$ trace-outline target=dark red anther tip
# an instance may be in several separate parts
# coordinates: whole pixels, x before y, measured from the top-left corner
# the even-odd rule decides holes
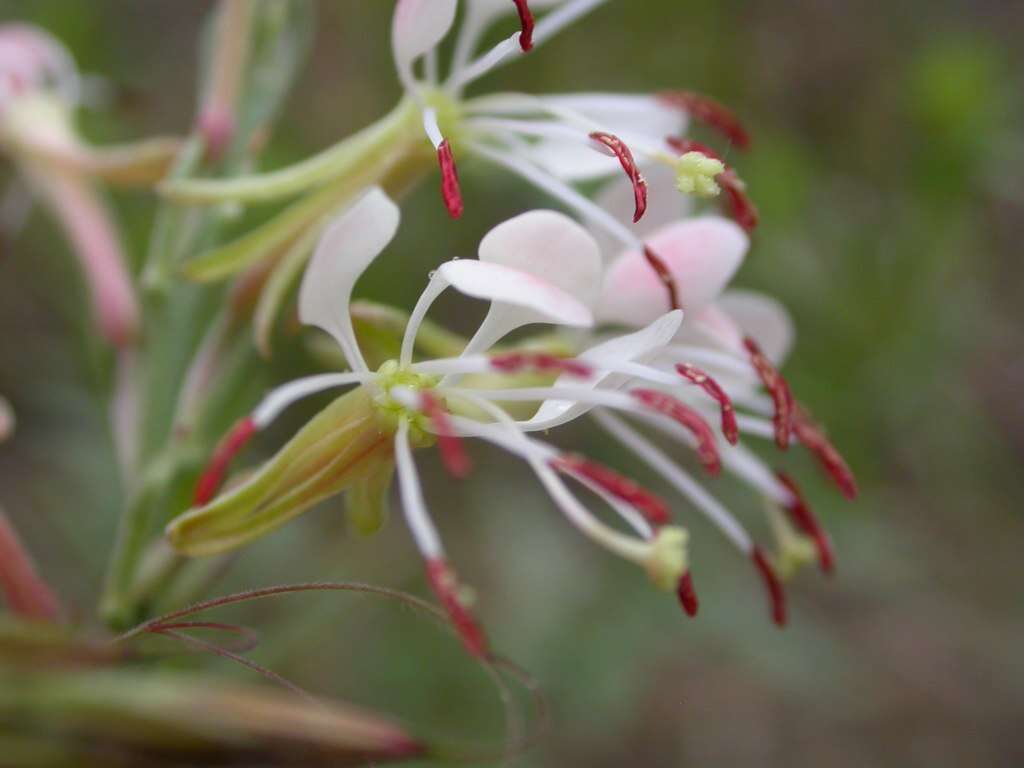
[[[450,216],[454,219],[460,218],[464,209],[457,169],[449,141],[445,140],[438,146],[437,155],[441,173],[441,191],[445,206]]]
[[[644,243],[643,252],[646,260],[665,287],[668,293],[669,302],[671,310],[682,309],[679,293],[678,286],[668,266],[662,258],[648,245]]]
[[[772,605],[772,619],[777,626],[784,627],[787,620],[785,594],[782,584],[762,549],[755,545],[751,553],[752,559],[765,584]]]
[[[734,407],[728,395],[715,379],[701,369],[689,363],[680,363],[675,366],[678,373],[692,383],[700,387],[719,404],[720,408],[721,427],[723,434],[729,443],[733,445],[737,444],[739,436],[739,431]]]
[[[565,373],[578,378],[589,378],[593,376],[593,369],[588,365],[577,359],[561,357],[547,353],[519,352],[513,352],[492,356],[490,361],[493,368],[504,373],[515,373],[527,370],[532,370],[544,373]]]
[[[693,585],[691,571],[688,570],[680,577],[677,588],[677,595],[680,603],[684,611],[688,616],[693,617],[698,613],[699,603],[698,598]]]
[[[778,447],[785,451],[789,446],[793,423],[794,400],[790,389],[785,379],[763,352],[755,340],[750,337],[745,337],[743,343],[749,355],[750,361],[757,373],[763,385],[772,398],[774,406],[773,422],[775,429],[775,440]]]
[[[628,478],[601,464],[588,458],[574,454],[567,454],[553,459],[550,464],[558,470],[590,481],[614,497],[634,507],[652,526],[660,526],[666,524],[670,517],[669,509],[666,503],[654,494],[644,489]]]
[[[805,408],[797,404],[794,412],[793,431],[798,440],[815,456],[824,470],[838,487],[845,498],[853,500],[858,496],[858,488],[855,476],[843,457],[830,441],[822,428],[812,418]]]
[[[516,7],[521,26],[521,30],[519,41],[521,48],[524,52],[530,51],[533,46],[533,42],[532,38],[535,24],[531,10],[529,9],[527,0],[512,0]]]
[[[811,509],[795,481],[788,475],[780,471],[776,473],[779,480],[787,489],[793,497],[793,501],[786,508],[794,525],[802,532],[813,540],[818,553],[819,566],[823,573],[830,574],[835,570],[835,559],[830,539]]]
[[[446,561],[440,558],[427,560],[427,576],[432,589],[444,608],[467,650],[475,657],[486,657],[488,644],[483,630],[459,596],[457,577]]]
[[[742,150],[748,149],[751,141],[748,133],[736,115],[730,110],[721,104],[701,94],[688,91],[672,91],[659,94],[661,102],[682,110],[715,129],[729,140],[731,144]]]
[[[216,447],[209,463],[201,476],[194,491],[193,501],[196,506],[201,506],[207,503],[214,497],[221,485],[230,463],[257,431],[257,426],[251,417],[246,417],[237,423],[227,434]]]
[[[456,432],[447,411],[438,398],[431,392],[425,390],[419,393],[424,412],[430,420],[437,434],[439,448],[444,466],[451,475],[458,479],[463,479],[470,474],[472,467],[470,460],[465,451],[463,442]]]
[[[622,168],[633,186],[635,205],[633,223],[639,222],[646,211],[647,205],[647,183],[640,171],[628,146],[618,137],[612,134],[600,132],[594,132],[590,134],[590,138],[611,151],[619,161]]]
[[[672,396],[658,390],[644,389],[634,389],[629,393],[645,406],[672,419],[691,432],[696,440],[698,457],[705,468],[711,475],[718,475],[721,470],[721,462],[713,430],[700,413]]]

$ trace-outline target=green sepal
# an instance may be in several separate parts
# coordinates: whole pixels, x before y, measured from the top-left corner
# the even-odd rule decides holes
[[[348,518],[353,529],[362,535],[368,536],[377,533],[385,524],[389,516],[389,493],[395,469],[393,457],[389,455],[380,459],[352,484],[347,493],[347,504]]]
[[[172,521],[166,528],[167,539],[177,552],[188,556],[214,555],[237,548],[275,529],[317,503],[346,489],[392,451],[390,437],[381,431],[371,399],[365,389],[357,388],[339,397],[303,427],[279,452],[243,483],[223,493],[206,506],[189,510]]]

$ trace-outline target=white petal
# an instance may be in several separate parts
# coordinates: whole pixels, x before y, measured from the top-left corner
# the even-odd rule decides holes
[[[349,313],[349,305],[354,285],[365,270],[392,240],[397,230],[400,218],[399,209],[381,189],[375,187],[326,227],[303,278],[299,298],[299,316],[302,322],[320,327],[337,340],[353,370],[367,370],[358,348]]]
[[[482,351],[513,330],[531,323],[550,322],[576,326],[593,325],[592,309],[599,295],[601,279],[601,259],[596,242],[582,226],[568,216],[554,211],[539,210],[528,212],[499,224],[484,237],[479,248],[479,263],[513,270],[521,276],[508,285],[495,284],[490,296],[474,295],[494,301],[489,312],[466,350],[467,354]],[[549,309],[545,302],[553,302]]]
[[[580,115],[593,125],[592,130],[601,130],[616,135],[634,150],[634,157],[639,165],[644,166],[644,157],[636,148],[647,146],[661,147],[666,137],[681,134],[686,128],[686,119],[681,111],[664,106],[655,98],[648,96],[609,94],[574,94],[546,97],[542,100],[556,110],[569,110]],[[546,139],[534,145],[531,155],[534,161],[560,178],[576,181],[595,179],[621,172],[619,161],[578,142],[555,139]]]
[[[478,252],[480,261],[498,264],[529,273],[572,294],[584,304],[592,305],[599,296],[601,281],[601,262],[597,246],[590,234],[573,219],[559,212],[547,210],[533,210],[510,219],[490,230],[481,241]]]
[[[497,264],[471,260],[453,260],[439,266],[440,275],[459,291],[470,296],[511,305],[528,311],[523,314],[531,318],[530,322],[550,322],[579,327],[589,327],[593,325],[593,317],[589,308],[569,293],[531,274]]]
[[[412,79],[411,69],[414,61],[435,47],[446,35],[454,22],[457,4],[457,0],[398,0],[392,21],[392,47],[396,65],[405,82]]]
[[[665,263],[675,279],[682,308],[693,317],[718,296],[740,266],[748,248],[749,240],[745,232],[732,221],[717,216],[705,216],[682,221],[660,230],[646,241]],[[598,314],[601,320],[635,326],[645,325],[667,309],[669,304],[665,287],[642,253],[635,250],[621,255],[606,272]]]
[[[795,337],[794,324],[788,312],[780,302],[764,294],[742,290],[728,290],[716,302],[717,307],[733,320],[744,336],[749,335],[757,341],[762,350],[773,363],[780,365],[789,354]]]
[[[634,224],[632,220],[634,211],[634,192],[632,182],[621,174],[604,185],[595,198],[596,202],[622,225],[636,233],[641,239],[649,237],[659,230],[692,215],[694,198],[680,193],[676,186],[676,175],[671,168],[658,164],[644,171],[648,189],[648,203],[646,211],[640,222]],[[603,256],[607,261],[621,254],[622,247],[618,239],[612,237],[602,228],[592,227],[591,231],[597,240]]]
[[[680,329],[683,319],[683,311],[675,310],[660,317],[646,327],[638,331],[609,339],[589,349],[580,355],[580,359],[597,363],[608,361],[613,363],[632,362],[645,362],[656,355],[666,345],[671,342]],[[593,406],[567,401],[545,401],[538,411],[524,426],[531,430],[551,428],[569,421],[588,411]],[[560,377],[556,385],[569,384],[577,388],[614,388],[629,380],[628,376],[604,372],[585,380],[566,376]]]

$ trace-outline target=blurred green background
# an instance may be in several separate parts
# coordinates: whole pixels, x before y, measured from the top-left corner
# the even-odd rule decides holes
[[[782,298],[796,319],[800,337],[786,372],[857,469],[863,493],[853,506],[841,500],[803,457],[789,458],[838,546],[839,571],[830,582],[810,569],[791,586],[792,626],[774,630],[753,570],[699,521],[692,522],[694,572],[703,607],[693,622],[638,575],[573,534],[520,465],[475,446],[478,473],[472,482],[453,487],[432,455],[422,457],[427,496],[460,572],[478,589],[481,612],[497,645],[539,679],[552,706],[553,730],[518,766],[939,766],[1024,764],[1024,605],[1021,574],[1024,431],[1020,240],[1024,233],[1023,4],[996,0],[812,1],[616,0],[484,86],[528,91],[693,89],[713,95],[741,113],[754,134],[753,150],[735,160],[763,213],[752,251],[736,283]],[[84,616],[93,610],[111,543],[119,499],[96,375],[82,352],[84,305],[74,261],[39,211],[0,256],[0,388],[19,412],[19,433],[0,449],[0,496],[50,576]],[[378,708],[436,732],[496,740],[502,714],[492,687],[450,639],[422,620],[369,599],[331,595],[287,598],[227,614],[260,628],[265,641],[252,656],[314,690]],[[0,19],[31,19],[64,39],[85,71],[108,79],[112,113],[83,113],[83,128],[97,141],[188,130],[193,108],[197,30],[211,3],[194,0],[0,1]],[[399,95],[388,46],[389,1],[321,0],[315,49],[268,150],[268,168],[306,156],[385,112]],[[398,517],[374,540],[350,535],[337,500],[244,551],[218,591],[298,580],[356,579],[424,592],[421,564]],[[497,221],[543,202],[536,193],[489,167],[464,166],[467,217],[455,224],[442,215],[433,178],[406,201],[400,238],[360,289],[367,295],[409,307],[431,266],[453,255],[471,255],[480,236]],[[153,204],[146,195],[118,195],[116,202],[136,259],[144,249]],[[649,475],[582,425],[561,438],[648,479]],[[761,512],[753,495],[727,480],[714,490],[756,528]],[[246,672],[215,661],[217,675],[247,677]]]

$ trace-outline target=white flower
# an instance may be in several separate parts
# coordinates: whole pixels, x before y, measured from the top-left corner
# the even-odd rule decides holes
[[[353,330],[349,303],[354,284],[395,235],[400,218],[397,206],[379,189],[373,189],[327,227],[303,279],[299,302],[301,319],[332,334],[352,371],[298,379],[271,392],[223,442],[197,488],[196,508],[173,521],[167,531],[173,545],[184,554],[209,554],[233,548],[277,526],[327,496],[349,488],[349,503],[380,502],[396,469],[405,519],[425,560],[431,584],[472,651],[484,653],[484,638],[464,603],[421,491],[411,449],[438,442],[447,466],[459,477],[469,469],[460,441],[471,436],[493,443],[526,461],[569,522],[598,544],[642,567],[660,588],[677,589],[687,611],[696,609],[685,553],[686,534],[668,523],[668,508],[655,496],[610,469],[575,454],[565,454],[533,436],[597,407],[625,412],[687,430],[709,470],[717,471],[718,456],[711,428],[694,409],[645,385],[666,380],[666,375],[646,364],[678,333],[683,313],[671,310],[635,332],[607,340],[570,359],[525,349],[495,350],[493,346],[519,327],[538,323],[571,328],[590,329],[602,281],[598,244],[572,219],[551,211],[532,211],[498,225],[481,241],[478,258],[447,261],[434,271],[406,326],[398,358],[373,371],[367,366]],[[357,388],[336,400],[249,480],[213,499],[229,462],[253,434],[267,427],[288,405],[319,391],[353,385]],[[418,331],[432,304],[447,288],[491,303],[487,315],[459,357],[415,360]],[[577,498],[558,473],[571,477],[603,497],[634,531],[628,535],[598,520]],[[531,418],[517,420],[504,405],[520,401],[544,403]],[[515,376],[527,372],[559,375],[555,384],[523,385]]]

